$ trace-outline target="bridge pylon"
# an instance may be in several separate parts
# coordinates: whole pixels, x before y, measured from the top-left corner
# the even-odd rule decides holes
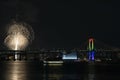
[[[88,57],[90,61],[94,61],[95,59],[95,50],[94,43],[94,39],[92,38],[89,39],[88,48]]]

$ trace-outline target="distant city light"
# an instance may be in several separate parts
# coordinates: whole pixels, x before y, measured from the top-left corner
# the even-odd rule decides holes
[[[19,59],[18,58],[18,56],[16,52],[15,54],[15,60]]]
[[[77,59],[77,53],[73,52],[74,53],[67,54],[63,54],[62,60],[63,58],[63,60],[70,59]]]

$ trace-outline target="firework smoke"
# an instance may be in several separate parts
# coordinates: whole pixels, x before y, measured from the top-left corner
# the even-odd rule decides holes
[[[13,23],[8,25],[8,28],[7,35],[4,41],[5,45],[11,50],[22,50],[26,48],[31,41],[32,43],[33,37],[34,39],[33,32],[33,31],[30,26],[24,23],[20,23],[14,22]]]

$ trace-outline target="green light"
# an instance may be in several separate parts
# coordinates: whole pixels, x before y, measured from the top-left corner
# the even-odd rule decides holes
[[[89,51],[95,50],[94,49],[94,40],[95,39],[91,38],[89,40]]]

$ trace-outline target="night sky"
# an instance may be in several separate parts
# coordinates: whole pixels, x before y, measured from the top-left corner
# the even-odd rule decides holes
[[[32,26],[32,27],[34,31],[35,37],[34,41],[30,44],[29,48],[35,49],[48,48],[48,49],[55,48],[79,48],[81,44],[82,44],[89,39],[87,38],[93,37],[97,40],[98,40],[112,46],[120,47],[120,35],[119,37],[120,31],[120,19],[120,9],[119,2],[115,2],[115,0],[66,0],[0,0],[0,45],[1,49],[5,47],[3,43],[5,35],[6,24],[9,24],[12,19],[16,19],[16,15],[19,21],[25,22]]]

